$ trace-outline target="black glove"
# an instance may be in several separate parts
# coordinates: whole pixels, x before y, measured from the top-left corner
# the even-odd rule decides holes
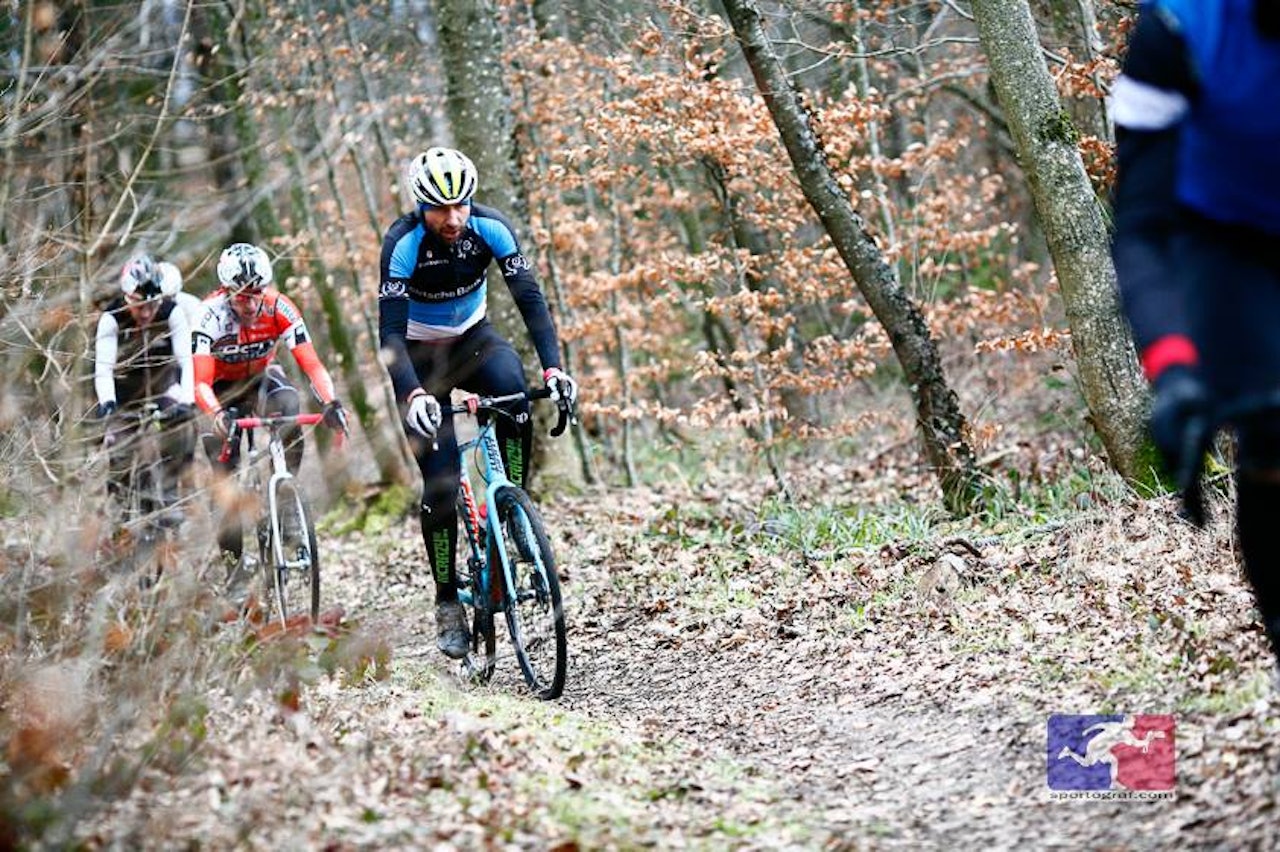
[[[1150,428],[1153,439],[1182,497],[1183,516],[1199,527],[1205,523],[1205,513],[1200,485],[1200,476],[1205,455],[1212,437],[1207,393],[1199,379],[1188,366],[1172,366],[1161,373],[1154,385],[1154,397],[1150,418]]]
[[[193,405],[184,403],[175,403],[167,409],[165,419],[174,423],[183,423],[193,418],[195,413],[195,408]]]
[[[97,418],[102,419],[108,418],[116,412],[117,408],[117,403],[113,400],[97,403],[95,413]]]
[[[323,412],[324,418],[323,422],[329,428],[335,431],[341,431],[345,433],[347,430],[347,417],[341,402],[335,399],[325,405]]]

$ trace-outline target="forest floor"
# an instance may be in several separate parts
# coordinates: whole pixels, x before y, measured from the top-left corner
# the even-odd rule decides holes
[[[1063,509],[965,526],[941,518],[924,504],[879,508],[859,499],[885,488],[873,475],[848,476],[834,466],[818,473],[837,483],[825,504],[790,513],[746,480],[541,496],[564,575],[571,658],[565,695],[548,703],[527,696],[509,651],[488,686],[465,684],[434,647],[430,586],[423,574],[416,519],[342,536],[322,530],[326,602],[345,611],[341,638],[312,637],[291,652],[297,669],[288,689],[244,675],[209,693],[198,746],[178,763],[148,762],[130,791],[92,811],[73,833],[89,848],[748,848],[752,849],[935,848],[1274,848],[1279,844],[1280,692],[1233,555],[1226,499],[1218,498],[1216,521],[1201,533],[1174,519],[1172,500],[1140,500],[1120,489],[1078,487]],[[1177,784],[1165,798],[1054,799],[1047,782],[1051,714],[1172,714]],[[247,647],[232,624],[219,631],[261,670],[273,643]],[[325,654],[373,664],[323,665]]]

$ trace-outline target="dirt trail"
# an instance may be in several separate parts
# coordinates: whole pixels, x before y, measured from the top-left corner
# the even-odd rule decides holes
[[[1280,841],[1274,735],[1280,707],[1259,638],[1248,625],[1248,597],[1222,549],[1227,531],[1196,538],[1167,524],[1167,508],[1139,503],[1114,507],[1033,538],[971,547],[963,558],[941,559],[946,546],[929,542],[814,557],[731,531],[713,508],[673,533],[668,522],[688,498],[633,492],[544,502],[565,572],[571,655],[568,688],[558,703],[533,702],[521,694],[515,661],[508,654],[488,688],[460,684],[433,646],[429,587],[418,570],[420,541],[411,520],[378,535],[326,541],[326,601],[343,601],[359,640],[391,649],[389,675],[360,685],[322,676],[304,693],[301,712],[283,713],[266,696],[244,692],[213,702],[208,739],[193,770],[178,778],[159,774],[95,825],[89,845],[170,846],[181,837],[199,837],[212,848],[288,845],[335,848],[1038,848],[1275,848]],[[1054,801],[1045,791],[1046,721],[1050,713],[1176,713],[1178,785],[1175,798],[1157,801]],[[955,566],[957,577],[937,579],[939,565]]]
[[[1186,684],[1155,684],[1156,690],[1102,692],[1089,682],[1088,665],[1073,669],[1084,682],[1065,677],[1057,684],[1030,670],[1025,653],[977,648],[967,654],[948,640],[949,626],[905,598],[896,622],[856,633],[830,629],[822,613],[787,612],[787,623],[769,618],[770,600],[757,609],[723,615],[727,628],[682,611],[675,596],[657,619],[637,617],[637,606],[609,582],[626,573],[653,575],[652,567],[630,563],[616,550],[598,561],[592,556],[572,587],[579,602],[572,683],[565,704],[610,719],[640,719],[652,728],[749,764],[778,783],[823,834],[862,845],[1021,848],[1134,848],[1275,846],[1280,824],[1274,812],[1277,750],[1271,742],[1279,704],[1255,635],[1248,650],[1257,657],[1228,688],[1248,689],[1262,679],[1257,700],[1234,720],[1219,714],[1178,713],[1179,784],[1176,799],[1156,801],[1053,801],[1046,790],[1046,723],[1049,713],[1171,712]],[[621,540],[639,538],[642,511],[620,511],[605,522]],[[963,632],[1000,631],[1030,614],[1015,610],[1012,600],[988,610],[1005,624],[971,624]],[[1228,608],[1244,595],[1229,565],[1220,560],[1210,581],[1234,584]],[[1066,534],[1044,548],[1060,556],[1074,545]],[[1099,640],[1114,628],[1103,620],[1091,625]],[[1225,756],[1234,770],[1226,777],[1212,764]],[[1086,650],[1092,639],[1086,630],[1075,638]]]

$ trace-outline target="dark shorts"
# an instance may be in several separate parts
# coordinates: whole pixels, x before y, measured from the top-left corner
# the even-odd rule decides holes
[[[1190,326],[1201,357],[1201,372],[1209,392],[1217,421],[1234,426],[1240,438],[1239,456],[1243,467],[1280,467],[1280,239],[1257,232],[1199,220],[1172,241],[1174,266],[1188,281]]]
[[[443,403],[448,400],[450,392],[456,388],[479,394],[500,395],[524,390],[526,386],[522,364],[513,346],[497,332],[487,320],[483,320],[456,340],[433,342],[410,341],[406,346],[420,385]]]

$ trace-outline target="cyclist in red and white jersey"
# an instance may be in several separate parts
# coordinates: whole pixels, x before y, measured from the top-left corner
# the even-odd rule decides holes
[[[204,300],[204,311],[194,334],[195,399],[200,408],[212,417],[216,435],[205,435],[205,446],[215,470],[224,475],[236,468],[238,453],[225,463],[218,461],[222,443],[234,418],[252,413],[262,416],[296,415],[300,409],[299,394],[273,356],[282,339],[311,382],[312,390],[324,405],[325,424],[336,430],[346,429],[346,414],[336,397],[332,378],[318,356],[300,311],[289,298],[270,286],[273,278],[270,260],[263,249],[247,243],[235,243],[223,251],[216,270],[221,287]],[[220,548],[238,561],[241,555],[242,535],[236,512],[230,511],[218,534]],[[304,452],[301,429],[295,425],[283,431],[288,469],[296,474]]]

